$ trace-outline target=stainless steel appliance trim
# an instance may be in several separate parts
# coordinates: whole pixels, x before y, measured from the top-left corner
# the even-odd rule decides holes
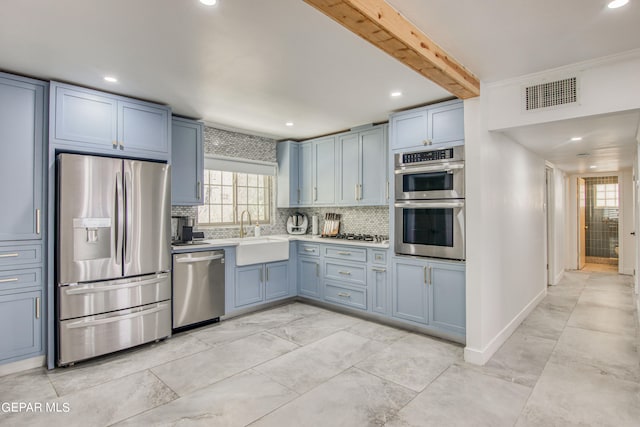
[[[64,291],[66,295],[75,295],[95,293],[115,291],[117,290],[147,285],[156,284],[169,277],[168,274],[162,274],[153,279],[149,279],[145,280],[114,285],[110,284],[100,286],[84,287],[70,286]]]
[[[416,151],[395,153],[394,164],[395,168],[397,168],[406,165],[435,164],[438,163],[449,163],[461,161],[465,160],[464,150],[464,146],[454,146],[456,147],[444,148],[435,148],[418,150]],[[446,150],[451,150],[449,149],[453,149],[453,157],[447,159],[435,160],[431,160],[413,163],[403,163],[402,160],[404,155],[425,152],[430,152]]]
[[[133,204],[132,200],[131,177],[130,171],[125,171],[124,176],[124,183],[125,215],[125,230],[124,234],[125,238],[124,245],[124,253],[125,263],[129,263],[131,260],[131,254],[132,250],[131,245],[131,237],[133,233],[132,227],[133,219]]]
[[[397,168],[394,173],[397,175],[401,175],[413,173],[428,172],[450,171],[464,169],[464,162],[454,162],[450,163],[442,163],[436,164],[429,166],[402,166]]]
[[[124,227],[124,196],[123,191],[122,176],[121,172],[116,172],[116,199],[115,197],[116,205],[115,213],[116,217],[115,243],[116,257],[116,264],[121,266],[122,258]]]
[[[429,209],[438,208],[460,208],[464,207],[464,201],[426,201],[422,202],[403,202],[395,203],[395,208],[431,208]]]
[[[74,329],[99,325],[117,322],[123,320],[139,317],[146,315],[151,314],[162,311],[168,308],[168,304],[157,304],[154,308],[137,311],[133,313],[111,317],[95,320],[81,320],[69,323],[64,326],[68,329]]]
[[[203,257],[199,257],[195,258],[191,257],[183,257],[177,256],[175,260],[175,262],[180,263],[187,263],[200,262],[204,261],[220,259],[224,258],[224,253],[219,255],[207,256]]]

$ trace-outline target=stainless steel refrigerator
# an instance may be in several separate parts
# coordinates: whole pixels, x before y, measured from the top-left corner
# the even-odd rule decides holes
[[[73,154],[58,154],[57,159],[57,227],[56,267],[57,286],[57,347],[58,365],[63,365],[163,338],[171,335],[170,176],[168,164]]]

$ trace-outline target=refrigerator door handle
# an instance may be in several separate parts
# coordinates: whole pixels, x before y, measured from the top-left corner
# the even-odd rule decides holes
[[[124,237],[125,235],[124,249],[125,263],[129,263],[131,259],[131,248],[132,226],[132,204],[131,173],[127,170],[124,175],[124,187],[125,211],[125,224]]]
[[[122,260],[123,240],[123,231],[124,209],[124,200],[122,178],[121,172],[116,172],[116,207],[115,211],[116,215],[116,225],[115,238],[116,264],[120,265]]]

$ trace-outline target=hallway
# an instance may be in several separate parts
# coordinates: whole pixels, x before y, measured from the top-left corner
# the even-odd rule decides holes
[[[508,352],[509,342],[520,334],[529,337],[528,354],[522,353],[520,363],[546,360],[542,371],[517,422],[517,426],[563,425],[592,425],[635,426],[640,425],[640,370],[638,320],[634,304],[632,277],[600,272],[575,272],[566,272],[561,284],[549,288],[547,296],[494,357],[486,366],[501,365],[501,353]]]

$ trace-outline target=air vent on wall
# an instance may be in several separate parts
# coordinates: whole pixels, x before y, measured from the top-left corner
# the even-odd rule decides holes
[[[524,106],[526,111],[541,109],[569,104],[577,102],[578,94],[578,85],[577,77],[572,77],[564,79],[525,87],[523,95]]]

